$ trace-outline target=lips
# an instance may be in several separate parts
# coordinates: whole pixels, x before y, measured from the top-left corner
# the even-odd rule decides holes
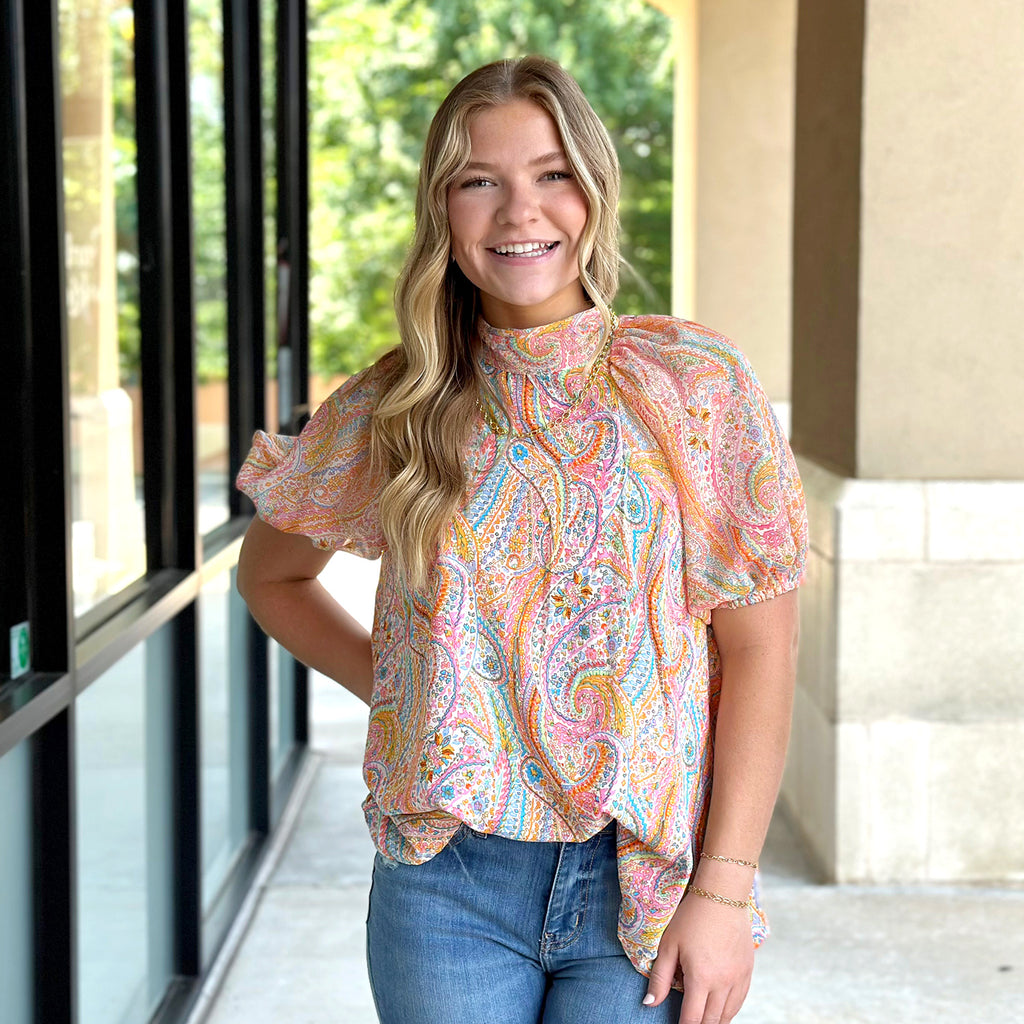
[[[500,256],[516,258],[535,258],[545,255],[554,249],[559,244],[555,242],[548,242],[529,241],[523,242],[507,243],[489,248],[490,251]]]

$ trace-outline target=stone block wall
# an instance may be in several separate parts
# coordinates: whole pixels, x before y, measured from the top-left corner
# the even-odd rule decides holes
[[[836,881],[1024,880],[1024,607],[1024,482],[871,481],[842,478],[803,458],[800,465],[808,500],[812,547],[807,581],[801,593],[802,637],[792,744],[781,799],[825,876]]]

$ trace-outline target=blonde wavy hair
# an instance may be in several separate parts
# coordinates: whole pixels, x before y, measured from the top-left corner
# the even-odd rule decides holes
[[[395,300],[401,343],[387,372],[371,427],[371,460],[385,481],[379,501],[382,530],[391,554],[406,583],[415,589],[424,587],[439,544],[465,494],[464,447],[477,412],[478,372],[472,346],[480,310],[479,293],[450,258],[451,236],[448,218],[448,190],[470,159],[470,123],[477,113],[521,98],[536,103],[554,119],[572,171],[587,201],[588,216],[578,250],[580,280],[586,294],[611,329],[611,304],[617,290],[620,258],[618,243],[619,163],[608,133],[573,78],[555,62],[537,55],[495,62],[474,71],[457,84],[440,106],[430,125],[421,165],[415,210],[415,229],[410,250],[396,285]]]

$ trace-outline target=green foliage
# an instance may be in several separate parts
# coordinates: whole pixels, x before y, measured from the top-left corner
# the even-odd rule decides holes
[[[126,3],[115,3],[110,11],[114,137],[113,141],[118,312],[118,342],[121,384],[138,385],[141,342],[139,300],[138,208],[137,199],[137,151],[135,133],[134,24],[131,7]]]
[[[450,88],[471,69],[501,57],[540,52],[560,62],[575,76],[615,141],[623,170],[622,249],[634,272],[625,271],[616,307],[620,312],[668,311],[670,287],[672,81],[669,18],[638,0],[310,0],[311,302],[311,365],[317,373],[354,372],[398,341],[390,294],[411,233],[418,160],[431,116]]]
[[[223,73],[223,26],[221,0],[189,0],[190,112],[194,247],[194,288],[197,377],[202,382],[227,379],[226,204]],[[137,180],[135,124],[134,29],[129,0],[109,0],[114,128],[113,146],[118,276],[118,329],[122,384],[138,383],[140,354],[139,313]],[[69,29],[63,35],[65,90],[85,73],[71,44],[74,6],[65,0]],[[74,175],[65,186],[69,202],[74,202]]]
[[[116,279],[116,319],[121,385],[138,384],[140,350],[138,220],[136,192],[135,89],[133,48],[134,28],[130,0],[96,0],[91,4],[61,0],[58,6],[62,100],[76,112],[64,125],[65,135],[62,148],[67,260],[76,261],[75,248],[93,249],[87,260],[97,260],[113,221]],[[70,353],[70,382],[73,391],[90,391],[96,384],[86,368],[95,365],[96,346],[107,342],[96,337],[92,327],[83,336],[73,337]],[[111,102],[113,126],[111,137],[102,136],[94,129],[83,134],[78,129],[83,108],[95,111],[100,102]],[[114,297],[102,291],[86,300],[89,310],[77,313],[91,323],[100,308],[109,306]],[[84,273],[90,286],[96,283],[94,263]],[[74,271],[69,265],[68,291],[75,291]],[[113,211],[106,207],[113,183]],[[69,316],[74,317],[75,300],[69,298]]]
[[[264,0],[260,5],[261,116],[262,157],[263,161],[264,238],[263,242],[265,334],[265,371],[269,380],[277,377],[277,190],[276,167],[277,154],[276,115],[277,86],[276,79],[276,4]]]
[[[535,52],[557,59],[576,77],[612,135],[623,167],[622,248],[628,263],[616,303],[618,311],[668,311],[670,279],[672,93],[669,19],[639,0],[310,0],[311,308],[312,369],[320,375],[356,371],[397,342],[391,292],[411,234],[417,166],[430,117],[453,84],[471,69],[496,58]],[[200,381],[226,378],[225,191],[222,0],[188,0],[197,368]],[[124,382],[138,379],[138,269],[134,87],[131,20],[126,0],[112,0],[114,144],[119,307],[118,327]],[[268,373],[274,372],[273,110],[272,5],[263,4],[263,16],[267,251]],[[84,73],[68,50],[62,73],[69,79]],[[62,0],[62,17],[74,8]],[[72,32],[61,37],[66,51]]]
[[[188,25],[190,76],[189,100],[192,165],[194,291],[197,378],[201,383],[227,379],[226,177],[223,71],[223,22],[221,0],[188,0]]]

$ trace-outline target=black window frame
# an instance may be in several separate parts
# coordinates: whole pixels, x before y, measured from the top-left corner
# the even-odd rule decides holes
[[[253,506],[232,488],[229,522],[203,538],[198,534],[188,101],[187,0],[135,0],[135,40],[146,575],[75,619],[71,571],[70,444],[67,330],[64,281],[61,126],[57,0],[0,0],[6,63],[0,85],[0,140],[6,188],[0,206],[9,365],[0,385],[10,411],[12,499],[0,506],[2,623],[30,621],[33,667],[17,680],[0,674],[0,757],[24,741],[32,742],[35,1020],[47,1024],[77,1024],[75,699],[130,650],[170,623],[174,637],[173,708],[174,978],[151,1021],[178,1024],[194,1006],[213,952],[221,945],[244,899],[308,751],[308,692],[305,668],[294,665],[295,731],[287,767],[272,779],[269,765],[267,642],[253,622],[248,626],[249,840],[205,922],[200,903],[198,596],[204,583],[233,566]],[[232,478],[265,416],[263,263],[250,255],[263,250],[260,4],[276,5],[278,247],[289,262],[287,339],[295,358],[291,428],[298,429],[308,402],[308,233],[305,0],[224,0],[228,269],[229,461]]]

